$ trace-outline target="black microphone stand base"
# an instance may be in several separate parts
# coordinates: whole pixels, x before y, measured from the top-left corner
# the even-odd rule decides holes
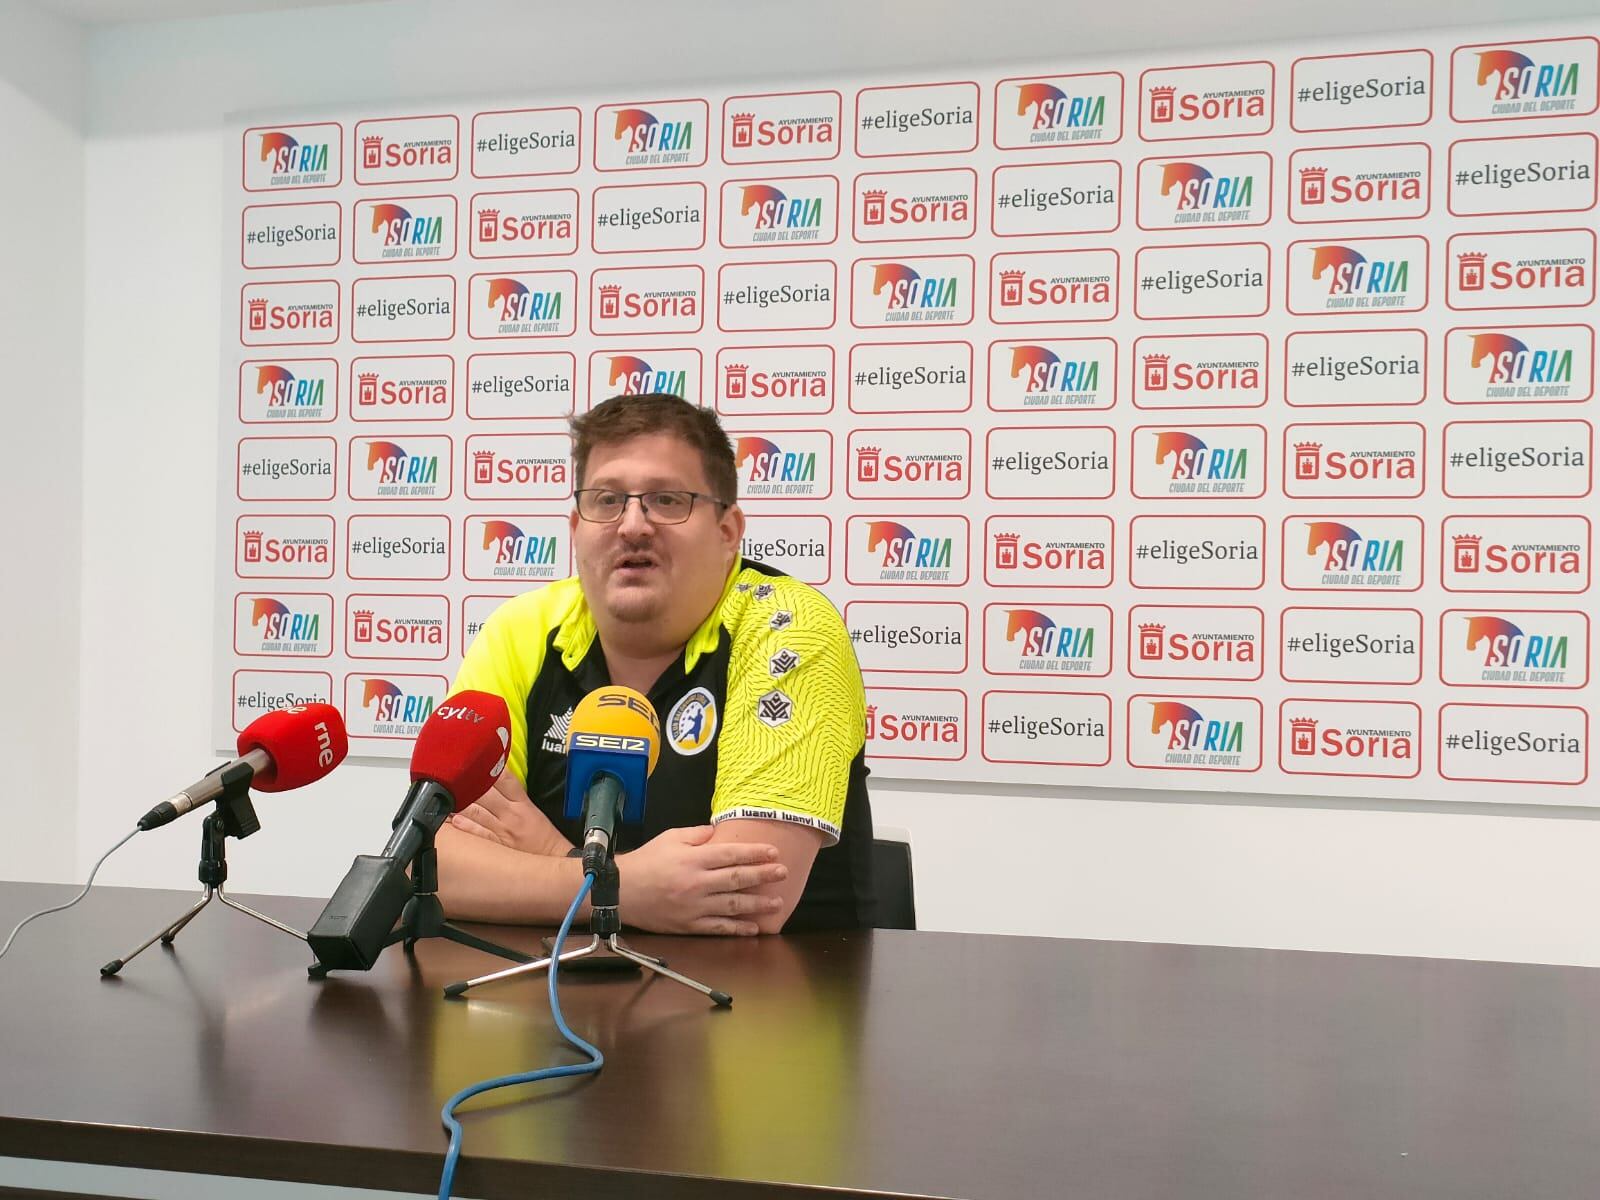
[[[588,944],[575,949],[563,951],[559,956],[549,955],[491,974],[449,984],[443,991],[445,998],[458,998],[476,986],[548,969],[554,962],[566,963],[589,957],[618,957],[705,995],[719,1008],[732,1007],[732,996],[668,968],[664,960],[644,954],[626,945],[621,939],[618,907],[619,877],[614,860],[608,856],[597,874],[591,891],[591,939]]]
[[[180,933],[212,900],[305,942],[306,934],[230,898],[225,893],[224,884],[227,877],[226,840],[229,836],[243,838],[259,830],[259,821],[248,796],[248,783],[227,788],[217,802],[216,811],[206,817],[202,825],[202,844],[198,875],[205,888],[203,898],[166,927],[123,956],[112,960],[100,968],[101,977],[115,977],[127,963],[158,941],[169,948]]]
[[[460,929],[446,921],[442,904],[437,897],[437,853],[431,838],[418,855],[411,872],[412,896],[406,903],[398,924],[382,944],[382,949],[403,942],[406,953],[411,954],[420,939],[439,938],[520,964],[532,963],[532,957]],[[308,977],[314,980],[324,979],[332,968],[319,961],[308,966]]]

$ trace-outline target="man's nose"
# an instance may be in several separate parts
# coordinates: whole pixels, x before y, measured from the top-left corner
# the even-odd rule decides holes
[[[625,502],[623,511],[618,523],[620,533],[625,536],[637,536],[654,532],[654,526],[646,517],[643,498],[631,495]]]

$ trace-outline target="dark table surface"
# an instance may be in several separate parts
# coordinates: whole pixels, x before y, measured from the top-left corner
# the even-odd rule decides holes
[[[633,937],[631,942],[736,997],[725,1012],[668,980],[562,975],[566,1019],[608,1058],[600,1076],[493,1093],[469,1103],[457,1195],[675,1198],[843,1194],[1085,1200],[1591,1200],[1600,1194],[1600,970],[1455,961],[995,936],[878,931],[741,940]],[[213,904],[166,950],[155,946],[109,981],[97,969],[183,911],[192,894],[105,887],[74,909],[30,924],[0,966],[0,1154],[427,1192],[435,1189],[446,1143],[437,1112],[450,1093],[483,1078],[577,1060],[553,1029],[543,981],[520,979],[445,1001],[444,983],[496,968],[475,952],[436,941],[388,952],[374,971],[308,982],[303,944]],[[0,935],[28,912],[72,895],[68,887],[0,883]],[[319,901],[255,896],[248,901],[303,929],[321,908]],[[478,928],[531,951],[539,931]]]

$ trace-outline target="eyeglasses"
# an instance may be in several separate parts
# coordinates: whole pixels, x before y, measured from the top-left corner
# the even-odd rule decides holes
[[[695,500],[704,500],[725,508],[730,507],[730,503],[713,496],[692,491],[664,490],[641,493],[628,493],[607,489],[580,489],[575,492],[578,514],[583,520],[599,523],[615,523],[620,520],[630,500],[638,498],[644,516],[656,524],[671,525],[685,522],[692,513]]]

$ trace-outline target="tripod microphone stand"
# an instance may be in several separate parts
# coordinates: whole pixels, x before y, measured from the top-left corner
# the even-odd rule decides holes
[[[225,782],[224,790],[215,802],[215,811],[206,817],[202,825],[198,878],[205,888],[203,898],[173,922],[128,953],[107,963],[99,969],[102,977],[115,977],[125,965],[157,941],[170,946],[179,933],[214,899],[226,906],[305,942],[307,935],[226,896],[224,886],[228,873],[226,858],[226,838],[246,838],[260,829],[260,822],[249,796],[251,772],[247,766]]]
[[[668,968],[664,960],[646,955],[631,948],[622,941],[619,902],[620,878],[614,859],[608,850],[603,861],[594,873],[591,892],[590,943],[579,948],[563,951],[558,958],[562,964],[587,957],[624,959],[646,970],[665,977],[707,996],[718,1007],[731,1007],[732,995],[717,990]],[[455,998],[480,985],[547,969],[556,959],[552,954],[542,958],[491,974],[450,984],[443,990],[446,998]],[[582,852],[574,849],[573,857]]]

